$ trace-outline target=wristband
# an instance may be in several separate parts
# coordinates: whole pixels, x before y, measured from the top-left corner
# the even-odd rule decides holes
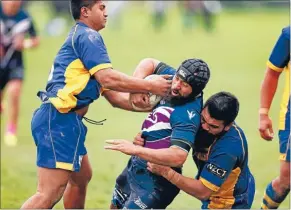
[[[268,115],[269,109],[267,108],[260,108],[259,110],[259,114],[262,115]]]

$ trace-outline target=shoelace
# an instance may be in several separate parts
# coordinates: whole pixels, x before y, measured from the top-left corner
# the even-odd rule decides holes
[[[96,125],[103,125],[103,122],[107,120],[108,119],[106,119],[99,121],[95,121],[90,119],[86,117],[83,117],[85,120],[86,121],[91,124]]]

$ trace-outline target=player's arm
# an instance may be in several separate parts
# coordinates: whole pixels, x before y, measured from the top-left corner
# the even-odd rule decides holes
[[[260,121],[259,130],[262,137],[267,140],[271,140],[273,138],[273,134],[272,123],[268,115],[269,110],[271,106],[275,93],[277,89],[279,77],[284,68],[288,64],[290,57],[290,51],[289,47],[290,43],[287,32],[286,27],[282,33],[277,42],[273,50],[267,63],[267,67],[264,79],[261,86],[260,99],[260,111],[259,109]]]
[[[208,161],[205,165],[200,174],[199,180],[197,180],[182,176],[171,169],[167,168],[161,168],[160,166],[149,164],[148,165],[149,170],[155,173],[162,175],[172,183],[182,190],[191,195],[201,200],[208,200],[211,194],[218,191],[223,183],[225,182],[234,168],[237,160],[236,150],[234,149],[241,148],[234,144],[232,145],[221,145],[217,147],[210,153]],[[228,139],[229,143],[233,139]],[[227,140],[223,141],[227,143]]]
[[[181,167],[184,163],[191,148],[197,132],[200,122],[200,114],[192,112],[193,118],[189,119],[188,116],[182,116],[186,113],[173,112],[170,119],[172,128],[171,143],[171,147],[162,149],[152,149],[143,147],[135,146],[132,142],[124,140],[109,140],[105,142],[113,145],[105,146],[105,149],[108,149],[120,151],[128,155],[135,155],[147,161],[158,164],[163,165],[174,167]]]
[[[139,111],[133,108],[133,107],[129,100],[130,94],[128,93],[121,92],[110,90],[105,90],[102,94],[113,107],[122,109],[130,111],[142,112],[141,110]],[[146,98],[145,100],[147,100]]]
[[[188,194],[200,200],[207,200],[211,195],[214,191],[205,186],[200,180],[197,180],[192,178],[186,177],[181,174],[178,173],[169,167],[159,165],[150,163],[148,163],[148,165],[147,169],[153,173],[163,176],[166,179]]]
[[[31,18],[30,17],[30,21],[31,23],[28,31],[29,35],[29,38],[26,38],[23,43],[23,47],[26,49],[34,48],[38,46],[40,42],[40,39],[38,35],[33,22]]]
[[[77,55],[81,60],[84,65],[95,78],[99,82],[103,88],[123,92],[151,92],[155,94],[164,96],[167,92],[170,87],[170,82],[164,78],[160,77],[150,81],[136,78],[132,77],[120,72],[113,69],[105,46],[102,37],[98,33],[92,32],[87,32],[89,33],[84,33],[78,36],[73,36],[73,46],[74,50]]]

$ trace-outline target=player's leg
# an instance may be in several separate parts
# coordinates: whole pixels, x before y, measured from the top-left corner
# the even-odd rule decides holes
[[[63,200],[64,204],[64,208],[69,209],[84,209],[85,207],[85,203],[87,188],[88,184],[91,179],[92,175],[92,170],[88,157],[87,153],[82,159],[81,168],[79,172],[73,172],[70,177],[68,184],[65,191]]]
[[[85,131],[82,127],[80,118],[74,112],[63,114],[57,111],[52,104],[44,104],[34,113],[31,125],[32,129],[32,133],[37,147],[37,167],[42,168],[39,172],[39,179],[38,192],[24,204],[23,208],[51,208],[62,196],[69,180],[72,171],[79,171],[80,167],[81,157],[79,149],[84,147]],[[37,202],[39,198],[43,202]]]
[[[23,68],[21,67],[17,67],[19,68],[11,69],[9,72],[9,80],[6,87],[6,92],[8,100],[8,118],[6,131],[5,138],[5,143],[9,146],[15,146],[17,143],[17,139],[16,135],[17,129],[17,125],[19,113],[19,107],[21,90],[22,86],[23,74]]]
[[[51,208],[61,199],[69,179],[71,172],[71,171],[64,170],[60,169],[54,169],[44,168],[38,167],[38,181],[37,192],[24,203],[21,208],[24,209],[38,209],[43,208],[47,209]]]
[[[280,172],[280,176],[275,179],[268,185],[265,193],[263,198],[263,202],[261,207],[264,209],[273,208],[278,208],[281,203],[285,200],[290,191],[290,130],[284,130],[286,131],[281,131],[279,132],[280,138],[280,150],[281,154],[280,159],[281,159]]]
[[[116,180],[116,184],[114,189],[112,198],[110,206],[110,209],[121,209],[123,208],[125,203],[128,199],[131,193],[131,191],[128,178],[128,169],[127,166],[117,178]],[[130,162],[132,160],[129,160],[129,164]]]

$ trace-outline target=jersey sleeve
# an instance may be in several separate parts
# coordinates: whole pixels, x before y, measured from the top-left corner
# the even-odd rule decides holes
[[[283,29],[281,34],[276,43],[274,47],[267,63],[267,66],[273,70],[278,72],[282,72],[287,65],[290,59],[290,27],[287,27]]]
[[[172,129],[171,142],[171,146],[175,146],[178,147],[187,152],[191,151],[190,150],[193,146],[196,134],[200,125],[200,114],[195,110],[175,110],[172,114],[170,120],[171,125]]]
[[[172,67],[162,62],[160,62],[157,66],[154,71],[154,74],[163,75],[172,75],[174,76],[176,72],[176,71],[177,70]]]
[[[201,172],[199,180],[208,188],[215,192],[219,190],[221,186],[226,180],[227,179],[234,168],[238,159],[238,155],[237,155],[233,146],[227,145],[224,144],[212,149],[211,150],[210,155],[207,162]],[[231,141],[231,139],[225,139],[226,143],[228,140]],[[215,144],[214,147],[216,146]]]
[[[74,36],[73,38],[74,42],[73,46],[76,53],[78,55],[86,69],[88,69],[91,75],[95,74],[99,70],[112,67],[112,65],[108,55],[106,47],[101,36],[101,35],[94,31],[90,31],[92,32],[84,32],[78,39],[74,39]],[[78,43],[76,45],[75,42],[76,42]]]

